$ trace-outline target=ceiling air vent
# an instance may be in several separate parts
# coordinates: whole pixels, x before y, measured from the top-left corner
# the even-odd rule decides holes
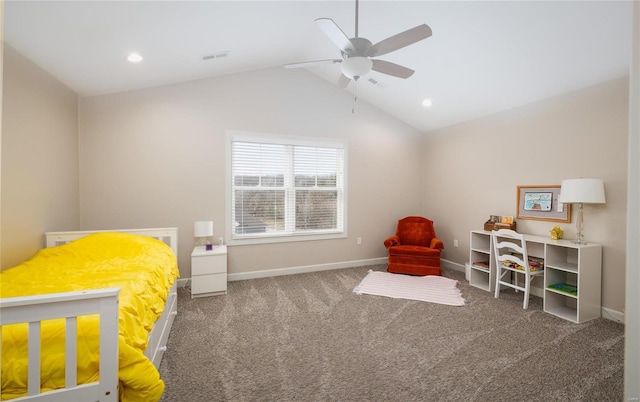
[[[380,88],[386,88],[386,84],[383,83],[374,79],[375,78],[368,78],[368,81],[376,86]]]
[[[205,61],[222,58],[229,56],[230,51],[221,51],[223,52],[219,52],[202,56],[200,60]]]

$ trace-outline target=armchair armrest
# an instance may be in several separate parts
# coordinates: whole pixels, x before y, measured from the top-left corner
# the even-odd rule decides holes
[[[440,238],[434,237],[431,242],[430,247],[430,248],[435,249],[442,249],[444,248],[444,244]]]
[[[399,245],[400,243],[399,237],[396,235],[395,235],[385,239],[384,244],[385,248],[387,248],[387,249],[393,246]]]

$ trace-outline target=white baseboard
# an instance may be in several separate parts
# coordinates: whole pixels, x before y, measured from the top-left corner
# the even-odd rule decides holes
[[[282,268],[266,270],[228,274],[227,277],[228,281],[235,281],[269,277],[304,273],[324,271],[338,269],[348,268],[368,265],[387,264],[388,258],[386,257],[377,258],[324,264]]]
[[[603,307],[601,309],[601,316],[604,318],[618,322],[624,324],[625,320],[625,317],[624,312],[621,312]]]
[[[441,266],[444,267],[465,273],[465,268],[464,264],[461,264],[450,261],[445,259],[441,259]]]
[[[179,278],[177,281],[177,287],[185,288],[187,284],[188,284],[191,279],[189,278]]]

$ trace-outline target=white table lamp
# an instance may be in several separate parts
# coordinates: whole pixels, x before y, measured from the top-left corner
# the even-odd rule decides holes
[[[559,202],[579,204],[578,214],[576,224],[576,238],[575,243],[580,244],[585,244],[583,232],[583,204],[602,204],[606,203],[603,180],[599,179],[580,178],[582,179],[573,179],[563,180],[561,184],[561,188],[559,196]]]
[[[212,243],[210,238],[213,236],[213,221],[196,221],[194,224],[194,236],[197,240],[196,245],[200,246],[204,246],[206,250],[212,250]]]

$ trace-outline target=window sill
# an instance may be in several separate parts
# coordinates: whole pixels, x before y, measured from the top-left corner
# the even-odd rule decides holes
[[[264,236],[248,237],[240,239],[232,239],[228,241],[228,245],[233,246],[237,246],[261,244],[280,243],[286,243],[304,241],[332,240],[335,239],[347,238],[347,232],[341,233],[316,234],[302,235],[276,236]]]

